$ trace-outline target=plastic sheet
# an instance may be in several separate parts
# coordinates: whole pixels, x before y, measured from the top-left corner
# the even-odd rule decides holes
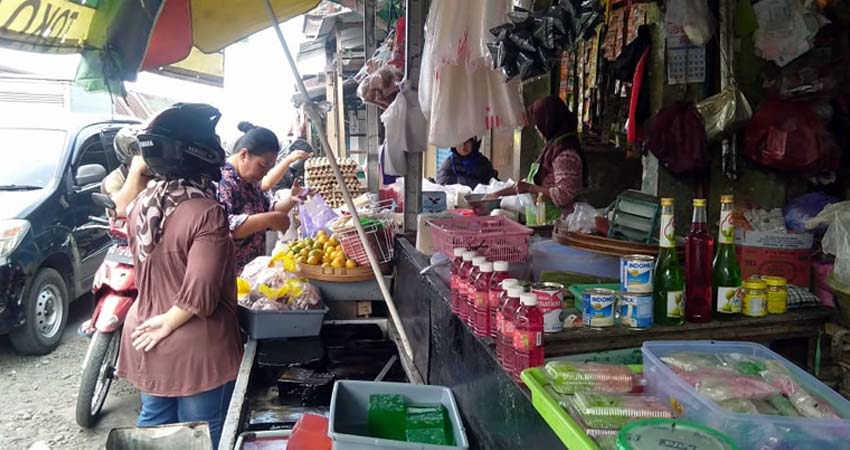
[[[568,361],[550,361],[544,367],[544,372],[548,378],[553,389],[557,392],[563,394],[573,394],[578,392],[630,393],[638,386],[638,375],[631,371],[628,367],[621,365],[593,363],[580,363]]]
[[[338,216],[327,204],[321,194],[316,194],[299,205],[299,212],[303,235],[308,236],[312,236],[320,230],[330,231],[328,227],[329,223],[336,219]]]

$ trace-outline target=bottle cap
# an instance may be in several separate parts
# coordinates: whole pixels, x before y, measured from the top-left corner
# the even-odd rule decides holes
[[[520,297],[521,304],[527,306],[536,306],[538,302],[538,298],[536,294],[532,293],[523,293]]]
[[[662,205],[660,206],[673,206],[674,204],[674,199],[672,198],[661,198],[660,204]]]
[[[478,266],[479,266],[484,263],[487,262],[486,257],[482,256],[477,256],[472,259],[472,261],[473,265]]]
[[[460,257],[462,257],[465,252],[466,254],[467,250],[464,248],[454,248],[453,251],[453,255],[455,258]]]
[[[508,290],[508,296],[511,298],[519,298],[525,293],[524,288],[523,288],[519,286],[513,286],[515,287],[510,287]]]
[[[777,276],[766,276],[761,278],[765,282],[767,286],[782,287],[787,285],[787,281],[785,278]]]
[[[501,284],[501,288],[504,290],[508,290],[507,289],[518,285],[518,280],[513,278],[510,278],[503,280]]]
[[[495,262],[494,263],[494,270],[498,272],[506,272],[509,270],[509,266],[508,262],[504,261],[497,261]]]
[[[721,196],[721,203],[724,204],[729,204],[734,203],[734,196],[732,195],[725,195]]]
[[[696,207],[706,207],[707,203],[706,199],[693,199],[693,206]]]
[[[485,273],[492,273],[493,271],[493,264],[488,262],[483,262],[485,263],[480,264],[479,269],[480,272]]]
[[[752,278],[743,282],[743,287],[747,289],[759,290],[763,290],[767,288],[767,284],[763,280],[756,278]]]
[[[464,252],[462,256],[463,261],[471,262],[476,255],[476,253],[471,251],[466,251],[468,252]]]

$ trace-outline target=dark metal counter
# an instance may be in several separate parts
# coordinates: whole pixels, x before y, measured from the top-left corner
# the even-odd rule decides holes
[[[514,383],[497,362],[492,340],[478,338],[451,313],[448,286],[433,273],[420,275],[420,271],[429,265],[428,259],[417,251],[412,243],[403,237],[396,240],[396,281],[394,298],[406,332],[414,349],[414,363],[426,383],[451,387],[464,419],[470,443],[474,448],[513,449],[563,449],[563,445],[533,407],[528,392]]]

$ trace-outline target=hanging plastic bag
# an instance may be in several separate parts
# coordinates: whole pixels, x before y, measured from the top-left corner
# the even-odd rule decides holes
[[[649,149],[659,160],[666,167],[673,173],[677,175],[687,174],[704,170],[710,166],[711,156],[708,151],[705,130],[701,117],[692,103],[682,102],[677,102],[661,110],[654,119],[650,128],[648,142]]]
[[[701,101],[695,105],[703,120],[708,141],[714,141],[730,130],[752,118],[752,110],[749,103],[735,83],[731,83],[720,92]]]
[[[839,169],[841,155],[841,149],[833,135],[826,128],[832,114],[832,109],[828,104],[820,102],[794,101],[787,101],[772,97],[763,101],[747,126],[745,133],[743,155],[754,162],[776,170],[811,176]]]
[[[329,223],[335,220],[339,216],[327,204],[323,197],[319,194],[315,194],[310,198],[299,205],[299,213],[302,229],[302,235],[307,236],[312,236],[320,230],[331,231],[328,227]]]
[[[829,227],[822,241],[823,252],[837,256],[833,270],[833,274],[837,282],[845,286],[850,286],[850,201],[843,201],[827,206],[814,218],[806,222],[806,228],[811,230],[828,223]]]
[[[690,42],[698,46],[704,46],[714,37],[714,18],[710,11],[706,0],[668,0],[666,4],[667,10],[665,18],[666,22],[676,28],[680,27],[687,37]]]

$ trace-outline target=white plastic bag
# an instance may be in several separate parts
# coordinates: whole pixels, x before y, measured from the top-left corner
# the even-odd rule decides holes
[[[584,234],[593,234],[596,230],[596,218],[598,214],[596,209],[588,203],[583,202],[575,203],[573,212],[567,216],[566,220],[567,230],[570,232],[576,232]]]
[[[820,214],[806,223],[807,228],[812,229],[825,222],[830,224],[822,242],[824,252],[835,256],[833,274],[837,282],[845,286],[850,286],[850,201],[844,201],[827,206]]]
[[[675,27],[680,27],[687,37],[690,42],[698,46],[704,46],[711,40],[714,35],[714,18],[708,7],[707,0],[668,0],[665,21]]]
[[[492,193],[497,192],[505,188],[513,186],[515,184],[513,180],[509,179],[505,181],[501,181],[494,178],[490,180],[489,184],[480,184],[475,187],[472,191],[473,194],[488,194]]]
[[[519,195],[502,197],[500,205],[500,209],[508,210],[522,216],[524,216],[527,207],[535,204],[534,197],[530,194],[521,194]]]

